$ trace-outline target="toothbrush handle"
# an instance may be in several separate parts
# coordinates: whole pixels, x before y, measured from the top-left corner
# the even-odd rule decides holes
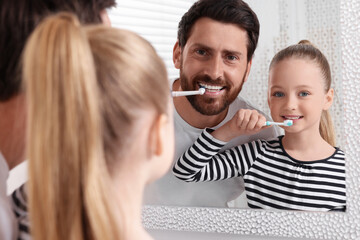
[[[280,123],[276,122],[266,121],[265,125],[264,126],[278,125],[279,126],[284,125],[284,123]]]
[[[191,95],[197,95],[202,94],[198,91],[172,91],[171,93],[172,97],[186,96]]]

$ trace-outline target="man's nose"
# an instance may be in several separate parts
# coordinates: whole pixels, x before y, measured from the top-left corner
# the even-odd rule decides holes
[[[221,56],[215,55],[217,56],[213,56],[207,63],[206,70],[206,74],[207,74],[213,79],[223,78],[224,72],[224,64],[223,60]]]

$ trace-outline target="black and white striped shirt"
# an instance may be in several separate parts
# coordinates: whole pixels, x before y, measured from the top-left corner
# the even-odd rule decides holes
[[[288,155],[284,149],[281,142],[282,136],[269,141],[258,140],[229,149],[222,153],[218,152],[227,143],[216,139],[209,133],[210,129],[205,129],[196,141],[178,160],[174,166],[173,171],[174,175],[180,179],[188,182],[213,181],[243,176],[245,183],[246,193],[249,207],[254,208],[317,211],[345,211],[346,205],[345,176],[345,154],[336,147],[333,155],[325,159],[314,161],[299,161]]]
[[[27,205],[28,205],[27,194],[27,184],[25,183],[20,187],[13,192],[11,196],[13,209],[15,214],[18,221],[19,233],[17,240],[31,240],[30,230],[29,215]]]

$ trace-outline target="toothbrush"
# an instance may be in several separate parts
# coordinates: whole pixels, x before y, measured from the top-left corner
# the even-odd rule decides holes
[[[193,95],[203,95],[205,92],[206,91],[205,88],[199,88],[199,90],[195,91],[172,91],[171,93],[172,97],[186,96]]]
[[[278,125],[279,126],[291,126],[293,125],[293,121],[291,120],[286,120],[283,122],[275,122],[267,121],[264,126]]]

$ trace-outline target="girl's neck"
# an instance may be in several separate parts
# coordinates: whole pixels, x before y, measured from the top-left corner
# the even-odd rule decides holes
[[[141,181],[138,181],[132,177],[131,180],[131,184],[124,184],[124,182],[130,182],[129,178],[125,179],[125,178],[121,177],[117,178],[118,186],[114,186],[117,190],[118,196],[117,196],[119,203],[122,207],[122,226],[126,228],[125,232],[124,239],[135,239],[154,240],[147,232],[144,228],[141,221],[142,217],[142,201],[143,197],[144,185]]]
[[[318,160],[325,159],[329,157],[333,154],[335,150],[333,146],[326,142],[321,136],[319,132],[308,132],[304,131],[300,133],[286,133],[282,140],[282,143],[285,150],[290,156],[298,160],[305,161],[313,161]]]

